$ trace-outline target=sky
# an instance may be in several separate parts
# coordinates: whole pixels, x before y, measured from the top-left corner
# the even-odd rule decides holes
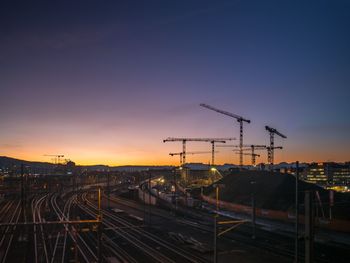
[[[287,139],[276,137],[275,145],[283,146],[284,150],[275,152],[275,162],[350,161],[350,87],[350,1],[291,1],[269,0],[265,1],[149,0],[110,0],[64,0],[58,1],[0,1],[0,155],[30,160],[50,161],[46,154],[61,154],[79,164],[99,164],[120,165],[143,164],[147,165],[178,164],[179,158],[169,156],[169,152],[181,152],[181,144],[176,142],[163,143],[163,139],[170,137],[239,137],[239,124],[234,119],[198,106],[203,103],[240,115],[252,121],[244,126],[244,144],[269,144],[269,138],[264,126],[269,125],[286,135]],[[238,163],[238,155],[227,148],[218,149],[216,163]],[[210,143],[187,143],[187,151],[210,151]],[[188,155],[188,162],[210,162],[210,154]],[[262,152],[258,162],[266,162],[266,152]],[[250,156],[245,156],[244,163],[250,163]]]

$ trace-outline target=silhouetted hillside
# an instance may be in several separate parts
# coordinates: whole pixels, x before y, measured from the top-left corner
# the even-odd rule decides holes
[[[51,163],[45,162],[35,162],[17,159],[4,156],[0,156],[0,167],[3,168],[10,168],[15,171],[19,171],[21,168],[22,163],[25,167],[29,167],[32,169],[46,170],[53,169],[55,165]]]
[[[22,160],[14,158],[4,156],[0,156],[0,168],[5,168],[10,169],[14,171],[19,172],[22,164],[27,167],[31,167],[29,168],[33,171],[42,172],[48,171],[54,169],[57,165],[51,163],[45,162],[37,162]],[[173,169],[173,166],[142,166],[138,165],[116,166],[111,166],[100,164],[98,165],[77,165],[77,167],[91,171],[117,171],[122,172],[120,171],[130,172],[137,171],[158,170],[168,170]]]

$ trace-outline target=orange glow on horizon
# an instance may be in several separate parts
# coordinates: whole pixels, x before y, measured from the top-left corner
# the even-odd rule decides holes
[[[67,154],[60,160],[68,159],[73,161],[78,165],[105,165],[112,166],[135,165],[145,165],[149,166],[166,165],[179,166],[179,157],[177,156],[172,157],[165,153],[151,153],[145,154],[121,155],[122,154],[114,155],[108,153],[84,152],[80,153],[76,152],[73,154]],[[350,161],[339,156],[337,160],[323,160],[319,158],[314,159],[307,155],[295,154],[288,154],[284,153],[283,156],[277,153],[275,153],[275,164],[282,162],[290,163],[295,161],[311,163],[311,162],[315,162],[319,163],[328,161],[343,162]],[[4,156],[29,161],[36,161],[53,163],[52,158],[38,154],[35,152],[32,153],[28,152],[22,153],[12,152]],[[219,165],[226,164],[239,164],[238,155],[230,155],[226,153],[215,157],[215,163]],[[209,164],[211,157],[210,153],[205,155],[197,156],[187,155],[187,163],[200,163]],[[261,157],[256,159],[256,164],[263,163],[267,163],[267,159],[266,154],[261,154]],[[244,156],[244,165],[251,165],[251,158],[248,156]]]
[[[80,165],[96,165],[100,164],[113,166],[126,165],[179,165],[179,156],[169,156],[169,152],[182,152],[182,147],[181,143],[163,143],[162,140],[168,132],[158,130],[151,132],[151,130],[143,131],[142,136],[138,133],[136,128],[130,128],[133,133],[128,128],[116,137],[116,132],[106,129],[101,134],[94,131],[84,134],[82,130],[74,131],[67,130],[61,135],[58,134],[50,135],[35,133],[31,136],[27,135],[17,141],[8,139],[6,144],[1,145],[0,150],[0,156],[6,156],[31,161],[52,162],[52,158],[43,155],[48,154],[63,154],[65,159],[69,159]],[[339,162],[349,162],[347,148],[338,149],[336,153],[326,148],[311,148],[288,141],[283,145],[284,149],[275,151],[275,163],[286,162],[290,163],[295,161],[304,162],[326,162],[330,161]],[[186,162],[190,163],[203,163],[207,164],[211,162],[211,147],[210,143],[188,143],[187,147],[187,151],[201,151],[210,152],[205,154],[187,155]],[[217,148],[215,156],[215,164],[239,164],[239,155],[234,152],[229,148]],[[267,163],[267,153],[264,149],[263,151],[256,151],[262,156],[256,158],[256,164],[263,163]],[[244,156],[244,165],[251,165],[251,156]],[[171,133],[181,134],[179,131],[175,130]]]

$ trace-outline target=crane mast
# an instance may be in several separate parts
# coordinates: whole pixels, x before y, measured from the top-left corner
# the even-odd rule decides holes
[[[212,160],[211,165],[214,166],[215,164],[215,156],[214,158],[215,154],[215,145],[216,141],[218,143],[226,143],[226,141],[214,140],[212,142],[211,140],[212,148],[212,152],[211,150],[212,154]]]
[[[268,157],[268,163],[271,165],[273,165],[273,162],[272,164],[270,163],[271,159],[271,157],[270,153],[272,152],[272,158],[274,155],[274,153],[273,153],[275,149],[283,149],[283,147],[281,146],[276,146],[272,147],[268,146],[267,148],[266,146]]]
[[[274,136],[275,134],[281,137],[282,138],[286,139],[287,137],[278,131],[274,128],[268,127],[270,126],[265,126],[265,128],[269,133],[270,141],[270,145],[268,148],[268,163],[270,164],[271,168],[274,163],[274,149],[280,149],[278,146],[278,148],[274,146]]]
[[[239,149],[240,147],[240,158],[239,162],[240,166],[243,166],[243,122],[250,123],[251,121],[242,117],[242,116],[237,115],[223,110],[221,110],[207,104],[201,103],[200,106],[222,114],[236,119],[239,122],[240,126]]]

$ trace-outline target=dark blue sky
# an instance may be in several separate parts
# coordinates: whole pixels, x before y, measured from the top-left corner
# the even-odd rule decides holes
[[[350,1],[344,1],[101,1],[3,1],[0,10],[0,75],[1,83],[0,110],[0,154],[42,160],[42,154],[62,152],[81,163],[101,162],[117,164],[122,163],[168,163],[178,161],[167,158],[168,152],[181,149],[177,144],[164,145],[160,142],[167,136],[238,136],[238,126],[229,119],[198,107],[199,103],[204,102],[252,119],[252,124],[246,126],[245,143],[265,143],[269,141],[263,125],[271,125],[287,135],[288,139],[282,143],[286,150],[276,155],[278,161],[307,160],[324,161],[329,160],[342,161],[349,160],[350,134],[349,106],[350,90]],[[227,151],[218,154],[221,162],[237,162],[237,157]],[[206,146],[192,145],[193,149]]]

